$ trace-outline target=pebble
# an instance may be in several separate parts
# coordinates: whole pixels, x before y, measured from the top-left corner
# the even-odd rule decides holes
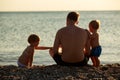
[[[35,66],[35,65],[31,68],[27,69],[29,68],[20,68],[16,66],[12,65],[0,66],[0,80],[120,80],[120,64],[118,63],[114,63],[116,64],[110,64],[102,65],[97,68],[96,68],[92,66],[77,67],[69,66],[61,66],[57,65],[41,66]]]

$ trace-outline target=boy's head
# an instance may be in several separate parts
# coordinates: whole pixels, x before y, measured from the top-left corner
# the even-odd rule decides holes
[[[28,43],[32,44],[31,43],[39,42],[40,40],[40,38],[35,34],[31,34],[28,38]]]
[[[75,12],[71,12],[67,15],[67,19],[71,20],[75,22],[78,21],[79,15],[80,17],[79,13]]]
[[[91,27],[95,30],[99,29],[100,22],[97,20],[93,20],[89,23],[89,27]]]

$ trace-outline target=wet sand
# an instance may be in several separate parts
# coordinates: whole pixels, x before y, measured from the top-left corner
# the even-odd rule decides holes
[[[16,66],[12,65],[6,65],[2,66],[1,64],[0,69],[0,80],[120,80],[120,63],[116,63],[112,64],[108,64],[102,65],[101,66],[97,68],[90,65],[82,67],[66,66],[61,66],[54,64],[55,65],[43,66],[35,65],[31,68],[27,69],[29,68],[20,68]]]

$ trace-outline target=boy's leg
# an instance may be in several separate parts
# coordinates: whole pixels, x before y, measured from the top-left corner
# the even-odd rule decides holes
[[[92,59],[93,66],[96,66],[96,61],[94,56],[91,56],[91,61]]]
[[[96,67],[100,66],[100,61],[97,56],[96,58],[95,56],[96,63]]]

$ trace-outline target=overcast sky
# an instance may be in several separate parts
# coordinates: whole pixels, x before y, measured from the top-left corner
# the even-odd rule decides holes
[[[59,11],[74,10],[120,10],[120,0],[0,0],[0,11]]]

